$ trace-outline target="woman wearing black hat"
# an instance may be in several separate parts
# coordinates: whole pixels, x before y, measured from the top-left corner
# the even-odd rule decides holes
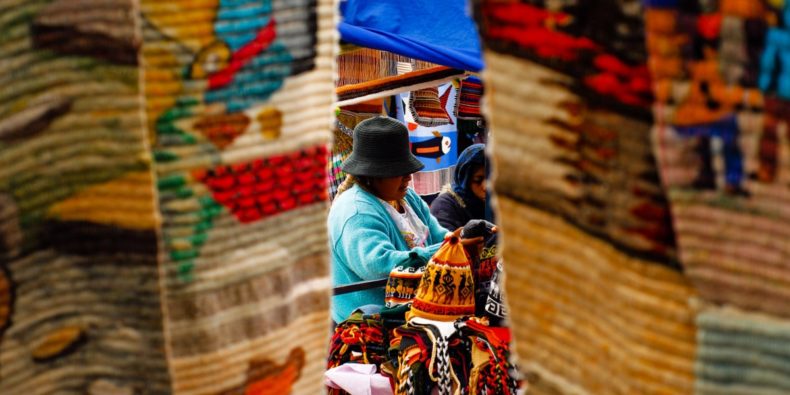
[[[334,286],[386,278],[394,267],[408,262],[412,259],[421,259],[426,263],[437,250],[449,231],[441,226],[431,214],[427,205],[409,186],[412,174],[422,169],[424,165],[410,153],[408,131],[404,125],[392,118],[381,116],[362,121],[355,129],[352,155],[343,164],[343,171],[350,175],[340,188],[330,210],[328,223],[332,260],[332,270]],[[384,288],[377,288],[334,296],[332,312],[334,322],[343,322],[357,307],[384,304]]]

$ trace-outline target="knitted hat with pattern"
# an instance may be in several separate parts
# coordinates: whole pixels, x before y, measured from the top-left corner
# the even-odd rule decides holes
[[[405,263],[397,266],[391,270],[385,289],[385,307],[392,308],[402,305],[411,304],[415,298],[419,284],[424,272],[424,262],[416,253],[412,252],[409,260]]]
[[[458,318],[469,315],[474,315],[475,311],[474,294],[474,279],[470,263],[470,258],[457,237],[451,237],[445,241],[428,263],[424,271],[417,294],[408,317],[420,317],[431,320],[440,321],[453,321]]]

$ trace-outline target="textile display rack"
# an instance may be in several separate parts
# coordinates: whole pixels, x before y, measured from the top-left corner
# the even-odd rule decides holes
[[[338,79],[336,84],[337,106],[342,107],[363,102],[436,86],[457,79],[464,78],[467,72],[463,70],[406,57],[390,52],[382,51],[369,48],[352,47],[347,49],[337,57],[338,71]]]
[[[410,58],[389,52],[352,46],[347,46],[337,59],[339,77],[336,83],[337,104],[337,130],[335,137],[336,151],[333,156],[347,157],[350,153],[353,128],[357,123],[384,109],[384,99],[405,93],[431,88],[467,77],[470,73],[460,70]],[[385,287],[388,278],[365,281],[340,286],[333,289],[333,294],[338,295],[370,289]],[[337,168],[330,170],[331,179],[329,184],[337,184],[341,183],[339,167],[343,161],[331,165]]]
[[[324,378],[330,394],[362,393],[377,394],[425,394],[432,393],[515,394],[520,386],[518,370],[510,359],[510,331],[505,322],[505,310],[499,284],[502,277],[502,263],[498,260],[495,238],[489,233],[487,246],[476,253],[465,251],[456,238],[446,241],[429,262],[413,260],[393,268],[388,277],[335,286],[331,292],[336,296],[383,288],[383,309],[366,307],[341,318],[333,332]],[[342,41],[337,66],[334,142],[329,167],[330,201],[345,178],[341,165],[353,148],[353,129],[360,122],[376,115],[387,115],[400,121],[409,129],[410,151],[426,166],[413,176],[412,187],[427,203],[451,182],[459,153],[474,142],[485,142],[486,123],[480,111],[483,84],[477,74],[483,67],[478,35],[463,2],[420,3],[418,8],[433,16],[430,25],[410,14],[416,4],[389,1],[365,2],[345,0],[339,3],[343,19],[338,26]]]
[[[334,196],[345,176],[341,169],[342,163],[351,152],[354,126],[361,121],[373,116],[386,114],[399,120],[408,126],[413,153],[423,162],[426,168],[414,175],[412,186],[416,192],[429,202],[452,180],[452,174],[458,154],[480,135],[480,142],[484,141],[485,122],[480,112],[480,101],[482,86],[480,79],[471,72],[372,48],[345,45],[337,58],[338,76],[336,83],[336,114],[337,118],[331,164],[329,169],[330,199]]]

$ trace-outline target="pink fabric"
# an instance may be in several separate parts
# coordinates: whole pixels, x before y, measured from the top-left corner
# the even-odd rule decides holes
[[[352,395],[394,395],[388,378],[378,373],[375,365],[369,364],[347,363],[328,370],[324,374],[324,383],[328,386],[332,388],[342,389]]]

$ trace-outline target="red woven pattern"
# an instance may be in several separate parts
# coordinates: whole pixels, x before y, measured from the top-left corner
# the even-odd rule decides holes
[[[318,202],[327,200],[326,172],[327,158],[327,148],[322,145],[300,151],[239,164],[217,167],[212,170],[192,173],[195,178],[209,187],[215,200],[228,209],[243,223],[253,222],[262,218]]]

